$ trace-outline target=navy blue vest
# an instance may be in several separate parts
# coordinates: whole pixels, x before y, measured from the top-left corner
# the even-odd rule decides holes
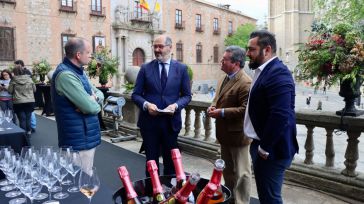
[[[83,69],[78,68],[68,60],[66,57],[63,62],[57,68],[52,77],[51,93],[52,97],[54,111],[57,123],[58,135],[58,146],[72,146],[76,150],[87,150],[95,147],[101,143],[100,127],[97,115],[85,114],[76,111],[77,107],[69,100],[64,96],[58,94],[55,87],[55,80],[59,73],[63,71],[71,71],[76,76],[80,79],[86,92],[91,95],[92,95],[91,87],[87,79],[87,77],[84,73]]]

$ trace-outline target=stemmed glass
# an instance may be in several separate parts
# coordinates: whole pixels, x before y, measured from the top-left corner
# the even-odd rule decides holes
[[[32,177],[33,171],[37,171],[36,167],[32,167],[29,169],[29,173],[27,170],[24,170],[21,176],[22,177],[19,185],[21,192],[27,196],[30,199],[31,203],[32,204],[34,199],[39,192],[41,191],[42,187],[38,180],[37,180]]]
[[[5,116],[4,114],[5,118],[5,120],[8,121],[6,122],[10,124],[13,118],[13,111],[11,109],[7,109],[6,111],[5,109]],[[7,127],[6,129],[13,129],[11,127]]]
[[[100,181],[98,177],[97,172],[95,167],[90,168],[92,169],[82,169],[79,178],[79,188],[82,193],[89,198],[89,204],[91,204],[91,200],[93,196],[98,190],[100,186]]]
[[[60,158],[61,158],[60,161],[61,166],[66,169],[66,168],[69,164],[71,156],[70,156],[72,151],[72,147],[70,146],[63,146],[59,148]],[[72,181],[68,179],[64,180],[63,178],[62,185],[71,185],[72,183]]]
[[[47,169],[42,167],[40,170],[40,173],[42,177],[43,177],[41,182],[45,184],[48,190],[49,194],[49,200],[42,203],[53,203],[54,201],[55,200],[51,200],[51,189],[53,186],[57,181],[57,180]]]
[[[74,186],[69,188],[68,191],[69,192],[74,193],[79,191],[79,188],[77,188],[75,180],[76,174],[80,171],[81,167],[81,163],[80,156],[78,151],[72,151],[70,155],[69,154],[70,158],[69,165],[66,166],[66,170],[72,175],[73,179],[73,184]]]
[[[4,113],[0,108],[0,131],[4,131],[4,127],[3,129],[1,126],[5,119]]]

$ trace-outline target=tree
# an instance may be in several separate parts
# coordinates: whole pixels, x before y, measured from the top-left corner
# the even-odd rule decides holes
[[[250,33],[253,32],[256,28],[256,26],[252,24],[248,23],[249,24],[245,24],[238,27],[236,32],[231,36],[226,37],[224,41],[224,42],[226,46],[235,45],[245,48],[247,46],[249,39]]]
[[[315,11],[318,17],[326,24],[330,25],[334,25],[339,23],[358,24],[361,20],[363,23],[364,15],[364,0],[331,0],[329,1],[325,0],[314,0],[315,6]]]

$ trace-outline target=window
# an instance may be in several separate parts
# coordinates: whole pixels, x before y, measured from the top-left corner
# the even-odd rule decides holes
[[[180,40],[177,44],[176,42],[176,59],[181,62],[183,62],[183,45],[181,41]]]
[[[61,0],[61,6],[64,7],[73,7],[73,0]]]
[[[218,18],[214,18],[213,21],[213,30],[217,32],[219,27],[218,22]]]
[[[228,33],[229,35],[233,34],[233,26],[232,21],[229,21],[228,24]]]
[[[133,66],[141,66],[145,61],[145,55],[143,50],[139,48],[136,48],[133,52],[132,57],[133,55]]]
[[[175,18],[176,26],[177,28],[177,24],[178,25],[182,26],[182,10],[180,10],[176,9]]]
[[[100,12],[101,14],[102,8],[101,0],[91,0],[91,11],[92,11]]]
[[[201,30],[201,15],[200,14],[196,14],[196,30]]]
[[[0,27],[0,61],[11,61],[15,60],[15,41],[14,37],[15,35],[14,28],[6,27]]]
[[[214,51],[213,55],[214,59],[214,63],[218,63],[219,61],[219,49],[217,45],[215,45],[213,49],[213,53]]]
[[[196,46],[196,63],[202,63],[202,47],[201,43],[198,43]]]
[[[64,49],[67,42],[70,38],[75,37],[75,35],[71,34],[61,34],[61,38],[62,52],[62,60],[65,56],[65,51]]]
[[[142,12],[142,7],[140,7],[140,5],[139,1],[135,1],[134,16],[135,18],[139,18],[142,17],[143,11]]]

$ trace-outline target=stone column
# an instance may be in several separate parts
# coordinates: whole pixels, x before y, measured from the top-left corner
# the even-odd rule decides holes
[[[305,164],[313,164],[313,160],[314,152],[313,153],[314,147],[313,134],[313,130],[314,126],[308,125],[306,125],[307,131],[307,136],[305,144],[306,153],[306,157],[304,161]]]
[[[354,177],[358,175],[356,171],[355,170],[357,165],[357,161],[359,157],[358,150],[358,144],[359,142],[358,137],[360,136],[361,132],[359,131],[347,131],[348,137],[347,141],[348,143],[345,154],[345,159],[346,159],[344,163],[346,168],[341,172],[342,174],[350,177]]]

